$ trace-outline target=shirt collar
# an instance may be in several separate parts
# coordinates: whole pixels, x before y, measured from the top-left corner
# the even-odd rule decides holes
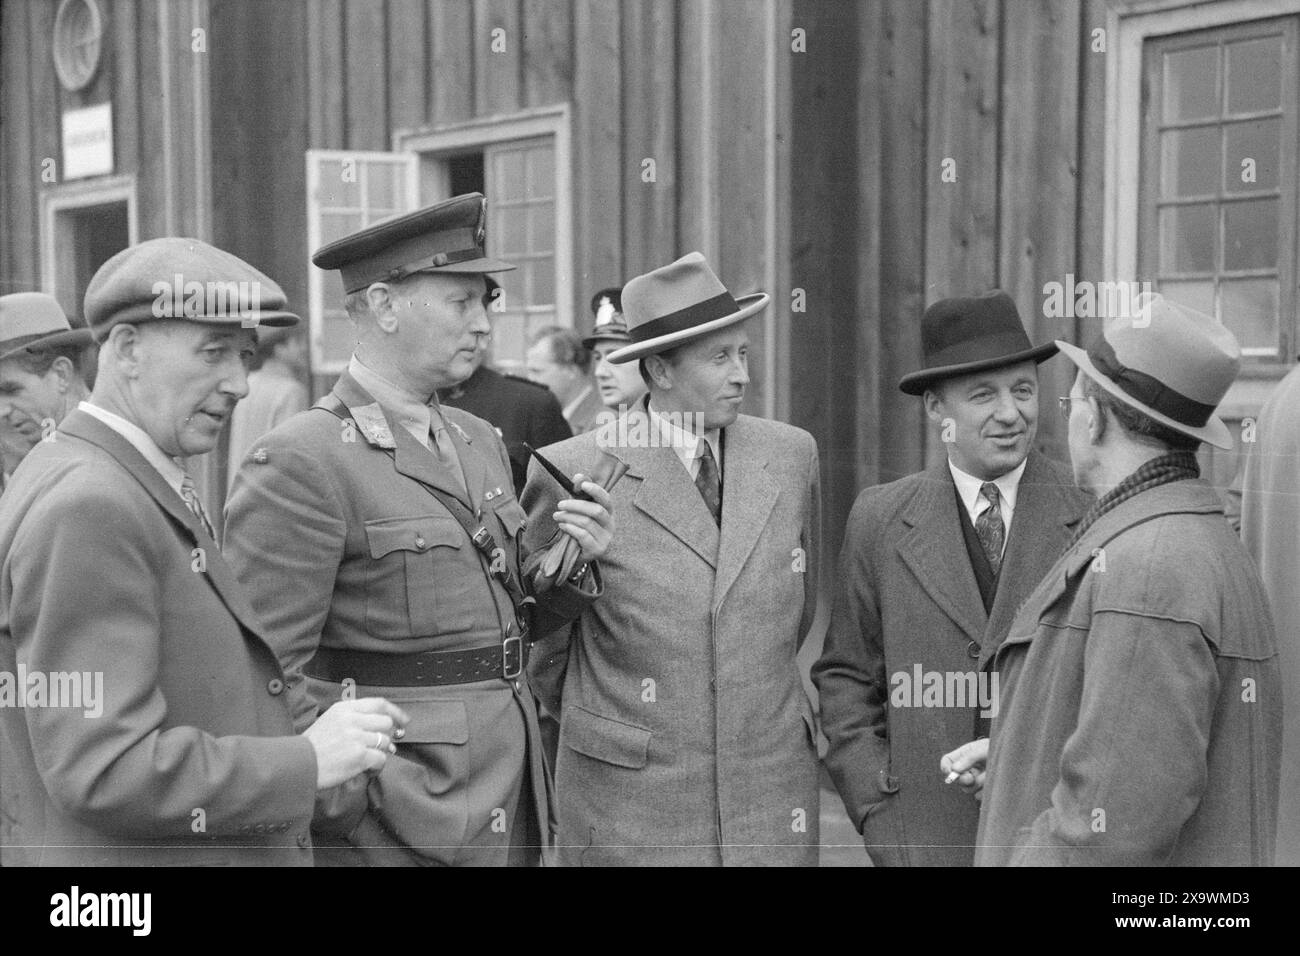
[[[653,427],[657,429],[660,439],[658,444],[670,446],[690,471],[692,462],[702,455],[700,437],[695,431],[682,428],[672,420],[661,415],[651,407],[647,396],[646,407]],[[719,444],[720,438],[720,429],[705,429],[703,437],[711,449],[720,475],[722,470],[722,461]]]
[[[145,431],[130,421],[112,412],[84,400],[79,403],[78,408],[96,418],[123,437],[157,470],[167,483],[184,500],[181,489],[185,471],[175,459],[167,455]]]
[[[366,365],[354,354],[350,359],[348,371],[353,378],[376,402],[393,415],[394,420],[389,425],[399,424],[416,436],[427,436],[432,423],[432,407],[437,405],[436,393],[427,401],[400,387]]]
[[[956,467],[949,458],[948,465],[962,501],[974,521],[981,500],[980,489],[984,481]],[[1027,457],[1014,469],[992,480],[1005,503],[1004,512],[1014,512],[1019,484],[1027,464]]]

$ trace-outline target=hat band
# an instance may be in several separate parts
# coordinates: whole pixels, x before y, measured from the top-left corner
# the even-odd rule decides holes
[[[672,313],[657,318],[637,326],[629,330],[629,338],[635,345],[649,340],[687,330],[714,320],[733,315],[740,311],[740,307],[730,293],[724,290],[721,294]]]
[[[1101,336],[1088,350],[1088,355],[1095,367],[1132,398],[1182,424],[1192,427],[1204,427],[1217,407],[1199,402],[1167,386],[1154,377],[1140,371],[1124,366],[1118,359],[1110,342]]]
[[[961,341],[925,355],[926,368],[941,368],[987,362],[1005,357],[1013,360],[1017,355],[1031,350],[1032,345],[1023,331],[1013,330]]]
[[[54,329],[44,332],[22,335],[6,341],[0,342],[0,346],[6,351],[15,351],[42,340],[64,332],[71,331],[70,329]]]

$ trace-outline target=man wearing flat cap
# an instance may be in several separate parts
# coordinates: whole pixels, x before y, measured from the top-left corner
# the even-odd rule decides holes
[[[541,758],[536,706],[523,675],[532,635],[561,627],[600,592],[595,562],[610,540],[612,523],[605,491],[589,481],[583,485],[595,501],[564,500],[556,507],[560,524],[581,546],[581,561],[567,580],[533,601],[519,572],[519,545],[525,515],[514,494],[506,450],[492,425],[468,413],[440,406],[435,393],[468,377],[488,326],[484,275],[513,267],[485,256],[485,199],[472,193],[375,225],[316,250],[312,260],[319,268],[340,270],[358,342],[350,362],[329,396],[256,441],[237,474],[226,512],[226,547],[292,681],[305,685],[303,721],[321,707],[358,693],[381,694],[399,703],[412,717],[405,736],[383,771],[344,789],[322,811],[318,829],[321,862],[364,865],[497,865],[534,863],[548,835],[548,783]]]
[[[40,441],[52,435],[59,422],[89,394],[86,379],[87,352],[92,343],[91,332],[85,328],[73,329],[56,300],[48,294],[29,292],[0,296],[0,414],[7,441],[19,461]]]
[[[97,271],[86,290],[85,313],[100,350],[95,390],[26,459],[0,503],[0,671],[15,679],[0,714],[0,786],[5,824],[0,852],[6,865],[311,864],[309,827],[317,794],[383,765],[407,717],[385,700],[355,700],[328,712],[301,735],[295,735],[282,668],[265,640],[267,634],[223,559],[184,462],[212,450],[233,406],[246,392],[245,356],[253,350],[256,326],[295,323],[276,284],[237,258],[194,239],[166,238],[145,242],[114,255]]]
[[[1133,316],[1114,318],[1088,350],[1057,342],[1079,370],[1069,396],[1060,400],[1069,417],[1069,441],[1075,481],[1098,496],[1065,550],[1023,605],[996,657],[1002,677],[1002,704],[990,737],[945,755],[941,768],[975,776],[973,787],[984,785],[976,865],[1270,865],[1273,859],[1281,740],[1281,685],[1273,625],[1263,584],[1247,552],[1226,521],[1217,490],[1200,478],[1195,454],[1202,441],[1230,450],[1233,438],[1215,410],[1238,374],[1240,350],[1232,334],[1216,319],[1149,293]]]
[[[794,659],[815,615],[819,486],[816,441],[804,430],[738,413],[749,378],[746,321],[769,303],[766,293],[734,298],[698,252],[628,282],[622,296],[630,342],[607,357],[613,364],[639,362],[650,394],[615,422],[544,450],[563,472],[590,471],[608,454],[629,468],[613,491],[620,527],[602,561],[605,595],[585,610],[567,640],[568,654],[539,646],[537,677],[563,694],[545,704],[561,717],[556,783],[560,861],[573,865],[816,865],[818,857],[818,794],[814,720]],[[528,545],[546,543],[555,528],[551,516],[563,491],[552,477],[534,465],[524,495]],[[562,683],[540,673],[557,665],[565,669]]]
[[[923,367],[901,378],[901,391],[922,397],[927,415],[945,444],[946,456],[926,470],[861,492],[847,522],[830,626],[822,655],[812,669],[829,748],[824,761],[875,865],[971,865],[979,811],[977,802],[938,774],[938,759],[954,747],[984,733],[997,707],[997,677],[986,668],[1020,604],[1064,545],[1086,507],[1086,497],[1074,488],[1067,471],[1033,450],[1040,406],[1038,364],[1057,354],[1055,344],[1031,346],[1012,298],[997,289],[984,295],[944,299],[929,306],[922,319]]]

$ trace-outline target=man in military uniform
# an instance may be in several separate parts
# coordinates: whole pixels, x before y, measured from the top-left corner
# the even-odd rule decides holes
[[[468,194],[370,227],[317,250],[312,261],[322,269],[340,269],[358,342],[349,365],[328,397],[256,441],[240,467],[226,512],[226,546],[293,684],[306,690],[299,704],[301,722],[328,702],[381,687],[411,718],[393,761],[363,784],[343,786],[318,808],[316,831],[324,864],[523,864],[535,861],[548,829],[547,784],[541,764],[535,701],[521,675],[528,656],[527,601],[520,585],[518,543],[526,517],[512,490],[507,450],[490,424],[466,412],[439,406],[435,392],[469,377],[479,340],[490,332],[483,299],[485,274],[513,268],[484,255],[484,197]],[[561,501],[559,523],[582,547],[575,573],[538,599],[530,614],[538,635],[565,625],[599,594],[598,559],[613,535],[608,496],[597,484],[583,484],[594,501]]]

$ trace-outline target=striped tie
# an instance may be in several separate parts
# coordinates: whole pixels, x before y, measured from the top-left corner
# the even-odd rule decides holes
[[[214,542],[216,541],[215,531],[197,494],[195,484],[189,475],[183,473],[181,485],[181,495],[187,507],[201,523],[204,529]]]

